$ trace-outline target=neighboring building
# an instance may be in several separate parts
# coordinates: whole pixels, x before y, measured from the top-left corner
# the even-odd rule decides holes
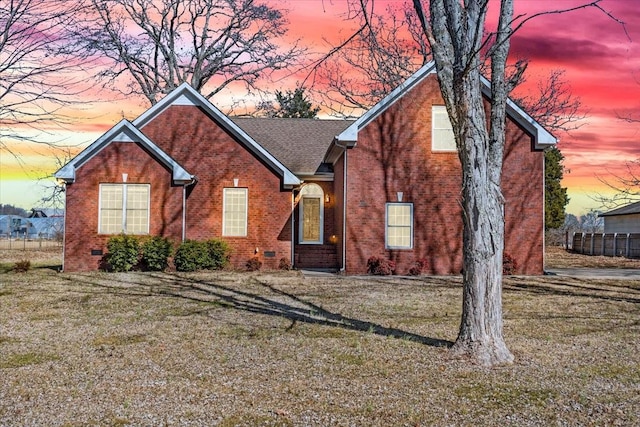
[[[604,233],[640,233],[640,202],[636,202],[598,215],[604,219]]]
[[[26,219],[20,216],[16,215],[0,215],[0,237],[5,238],[23,236],[27,232],[28,224]]]
[[[168,236],[175,240],[223,238],[233,247],[232,264],[242,268],[248,259],[258,255],[266,268],[276,268],[283,257],[298,268],[328,268],[355,274],[366,272],[368,258],[375,255],[396,261],[396,274],[406,274],[417,260],[426,260],[428,273],[457,275],[462,269],[462,226],[460,202],[461,171],[450,124],[438,86],[434,66],[430,62],[356,121],[299,119],[230,119],[189,86],[183,84],[132,122],[122,120],[55,174],[66,183],[66,220],[64,268],[69,271],[98,269],[109,236],[121,232]],[[556,144],[556,139],[510,101],[502,185],[505,202],[505,252],[515,258],[520,274],[542,274],[544,261],[544,148]],[[485,79],[483,89],[488,96],[489,87]]]

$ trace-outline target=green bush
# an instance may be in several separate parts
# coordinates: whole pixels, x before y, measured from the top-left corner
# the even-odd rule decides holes
[[[109,266],[113,271],[120,272],[130,271],[134,267],[138,265],[140,250],[140,245],[138,237],[122,234],[115,236],[112,236],[107,243],[107,247],[108,251],[106,259]]]
[[[202,268],[207,262],[208,257],[207,250],[203,242],[192,240],[186,240],[179,245],[174,256],[174,264],[177,270],[185,272],[191,271],[195,271]]]
[[[172,242],[167,238],[158,236],[154,236],[146,240],[142,244],[142,253],[141,262],[147,270],[154,271],[164,271],[168,265],[168,260],[172,252]]]
[[[228,243],[223,240],[219,239],[213,239],[205,241],[207,248],[210,259],[210,264],[207,268],[216,270],[224,268],[229,262],[230,253],[231,251]]]
[[[206,269],[211,269],[213,270],[220,269],[227,265],[229,261],[230,249],[228,245],[225,241],[217,239],[202,241],[188,240],[182,243],[177,249],[174,258],[174,263],[177,270],[185,272]]]

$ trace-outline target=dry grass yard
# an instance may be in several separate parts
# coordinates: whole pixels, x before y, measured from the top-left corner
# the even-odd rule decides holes
[[[506,278],[504,286],[505,332],[516,363],[488,370],[451,357],[448,347],[457,335],[461,301],[459,277],[384,278],[366,277],[304,277],[295,272],[162,274],[152,273],[57,273],[58,252],[0,253],[0,426],[160,426],[425,426],[491,425],[502,426],[623,426],[640,425],[640,281],[577,279],[554,276]],[[548,262],[556,267],[590,261],[552,251]],[[24,258],[33,262],[28,273],[11,272],[12,263]]]

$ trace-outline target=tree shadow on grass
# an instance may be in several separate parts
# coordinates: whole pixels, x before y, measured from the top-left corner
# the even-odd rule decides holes
[[[321,306],[284,291],[254,276],[250,276],[246,287],[263,289],[264,293],[238,289],[224,285],[214,280],[208,280],[169,273],[131,273],[124,275],[106,275],[99,277],[87,275],[77,276],[68,276],[71,281],[80,281],[84,284],[101,288],[108,293],[145,297],[150,296],[166,296],[198,302],[211,303],[228,308],[251,313],[280,317],[291,321],[290,330],[297,322],[334,327],[355,331],[366,332],[382,336],[403,339],[434,347],[450,347],[454,344],[450,341],[427,337],[395,328],[386,327],[379,324],[350,317],[328,310]]]
[[[574,278],[554,278],[552,279],[547,278],[544,282],[531,282],[525,278],[521,279],[513,278],[505,280],[503,287],[504,290],[509,291],[524,292],[535,295],[553,295],[562,296],[583,297],[617,302],[640,303],[640,290],[629,286],[606,284],[598,280]]]

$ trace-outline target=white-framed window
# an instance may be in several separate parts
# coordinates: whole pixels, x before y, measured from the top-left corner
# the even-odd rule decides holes
[[[413,249],[413,203],[386,203],[386,247],[392,249]]]
[[[120,184],[100,184],[99,191],[99,234],[117,234],[121,233],[132,234],[149,234],[150,190],[150,184],[132,184],[122,183]]]
[[[223,188],[223,236],[247,236],[248,201],[248,188]]]
[[[455,140],[451,123],[445,106],[435,105],[432,108],[432,151],[439,152],[453,152],[457,151]]]
[[[323,228],[324,206],[324,192],[319,185],[312,183],[304,186],[301,190],[299,205],[299,242],[303,244],[323,244]]]

